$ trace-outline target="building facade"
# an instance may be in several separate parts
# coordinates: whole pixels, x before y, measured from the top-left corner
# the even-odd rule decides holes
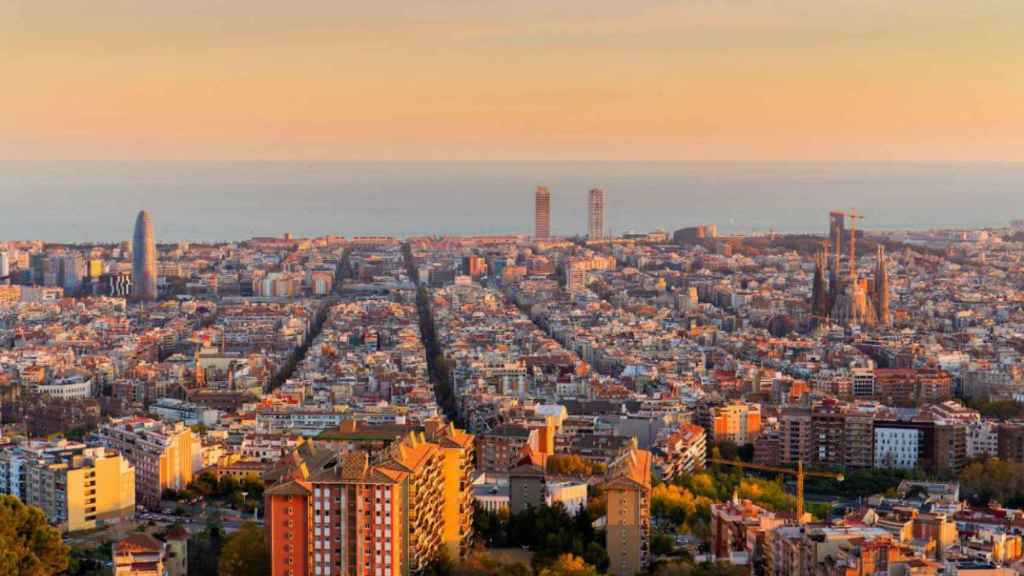
[[[180,423],[169,425],[148,418],[134,417],[114,420],[101,426],[97,433],[103,445],[118,451],[135,466],[136,502],[151,509],[159,507],[162,493],[165,489],[182,490],[191,481],[201,465],[201,443],[198,437],[187,427]]]
[[[535,192],[535,222],[534,237],[538,240],[544,240],[550,238],[550,201],[551,197],[549,189],[544,186],[538,186]]]
[[[603,190],[595,188],[589,191],[588,200],[588,240],[601,240],[604,236],[604,225],[605,193]]]
[[[157,259],[154,241],[152,217],[144,210],[139,212],[136,220],[133,238],[132,253],[133,264],[132,269],[132,297],[138,301],[150,302],[157,300]]]
[[[651,452],[637,448],[635,442],[609,466],[605,486],[607,497],[606,549],[609,559],[608,573],[617,576],[631,576],[644,572],[650,564],[650,503],[651,481]]]
[[[446,549],[459,555],[465,552],[471,538],[472,485],[472,437],[451,427],[430,428],[427,433],[411,432],[373,456],[363,450],[341,452],[304,443],[286,460],[295,464],[266,491],[267,531],[271,553],[272,576],[402,576],[420,572]]]

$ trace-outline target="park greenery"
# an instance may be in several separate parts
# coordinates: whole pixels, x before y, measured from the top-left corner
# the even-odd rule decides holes
[[[587,477],[604,474],[607,467],[603,464],[594,462],[584,459],[577,455],[572,454],[562,455],[556,454],[548,457],[547,462],[547,473],[560,476],[580,476]]]
[[[1024,463],[1013,461],[1000,460],[995,458],[989,458],[972,461],[963,468],[959,476],[961,495],[971,501],[978,504],[985,504],[993,500],[1002,503],[1005,507],[1016,508],[1024,506]]]
[[[270,554],[263,528],[252,522],[247,522],[241,526],[239,530],[230,535],[222,548],[218,563],[219,575],[246,576],[262,576],[270,572]]]
[[[708,562],[696,563],[689,561],[658,562],[651,570],[652,576],[745,576],[749,574],[751,569],[747,566],[735,565],[721,562],[715,563]]]
[[[190,502],[200,499],[205,500],[209,499],[223,501],[236,509],[251,510],[262,507],[263,501],[264,482],[256,477],[247,477],[240,481],[230,476],[224,475],[218,480],[212,473],[204,472],[193,480],[182,491],[164,490],[163,499],[181,502]]]
[[[976,400],[968,402],[968,406],[973,409],[978,411],[983,417],[988,418],[1006,421],[1024,418],[1024,404],[1011,399],[1003,400]]]
[[[489,548],[515,547],[528,549],[533,552],[532,567],[537,573],[554,564],[562,555],[570,554],[601,570],[607,569],[608,559],[604,544],[604,533],[593,528],[594,518],[586,507],[574,518],[560,502],[550,506],[531,507],[515,515],[491,513],[478,507],[474,516],[474,530]]]
[[[226,534],[222,525],[215,519],[211,519],[203,530],[190,536],[188,543],[188,575],[193,576],[219,576],[219,559],[225,544]]]

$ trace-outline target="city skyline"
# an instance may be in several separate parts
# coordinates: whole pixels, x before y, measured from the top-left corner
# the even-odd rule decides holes
[[[286,231],[302,236],[343,235],[530,234],[536,217],[530,193],[539,182],[552,189],[551,228],[562,236],[587,234],[585,211],[588,191],[596,186],[607,190],[605,229],[618,234],[715,222],[723,233],[815,232],[822,212],[856,205],[868,218],[863,225],[872,230],[1000,227],[1024,214],[1024,196],[1007,192],[1024,188],[1024,166],[705,165],[617,164],[381,165],[194,165],[147,167],[115,165],[10,168],[0,180],[0,212],[14,216],[4,226],[4,240],[22,240],[119,242],[130,238],[125,226],[142,206],[159,215],[153,229],[159,241],[237,241],[254,236],[274,236]],[[38,210],[40,199],[47,201],[47,211]]]
[[[355,2],[351,0],[8,1],[0,3],[0,64],[5,78],[0,116],[0,524],[1,572],[47,576],[469,576],[1024,576],[1024,106],[1024,4],[1019,0],[639,0]]]

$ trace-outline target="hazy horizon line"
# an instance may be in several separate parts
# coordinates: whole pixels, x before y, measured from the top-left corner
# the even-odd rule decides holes
[[[0,165],[109,164],[120,165],[352,165],[570,165],[610,165],[729,166],[788,165],[797,166],[1024,166],[1024,160],[788,160],[784,159],[774,160],[609,160],[593,159],[559,160],[540,159],[504,160],[395,160],[391,159],[343,160],[274,160],[252,159],[120,159],[0,159]]]

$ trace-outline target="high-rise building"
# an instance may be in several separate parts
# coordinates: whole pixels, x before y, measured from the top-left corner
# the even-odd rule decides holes
[[[465,552],[471,538],[472,458],[473,437],[451,427],[428,422],[427,433],[411,432],[374,454],[360,449],[345,453],[306,442],[284,461],[295,463],[266,492],[267,522],[271,553],[272,576],[402,576],[423,571],[446,548],[453,559]]]
[[[136,502],[153,509],[159,506],[163,489],[182,490],[190,482],[201,463],[201,441],[191,430],[180,422],[172,426],[152,419],[141,417],[133,417],[113,420],[101,426],[97,433],[102,444],[118,451],[134,465],[136,470]]]
[[[536,452],[527,445],[523,447],[521,459],[508,470],[509,486],[509,510],[512,515],[517,514],[531,507],[538,508],[545,503],[545,493],[546,475],[543,455]]]
[[[593,240],[598,240],[603,238],[604,234],[604,217],[605,195],[603,190],[595,188],[589,191],[588,208],[588,239]]]
[[[425,422],[427,442],[435,443],[439,446],[442,459],[441,468],[443,479],[443,493],[442,518],[443,524],[442,543],[447,550],[448,557],[453,559],[466,557],[471,543],[473,512],[472,484],[474,468],[474,436],[456,428],[450,423],[446,424],[438,417]]]
[[[535,239],[542,240],[546,239],[550,237],[550,200],[551,196],[548,188],[544,186],[538,186],[535,192]]]
[[[8,251],[0,251],[0,279],[6,278],[10,273],[10,257]]]
[[[157,297],[157,260],[154,240],[152,219],[147,211],[139,211],[135,224],[132,247],[133,266],[132,271],[133,278],[132,282],[133,298],[138,301],[155,301]]]
[[[71,294],[75,294],[81,286],[82,280],[85,275],[85,271],[84,262],[80,254],[74,253],[70,253],[59,256],[59,278],[58,283],[64,288],[66,293]]]
[[[63,531],[75,531],[91,529],[103,524],[115,524],[132,519],[135,511],[135,470],[125,458],[101,447],[87,448],[84,444],[64,441],[54,442],[33,441],[4,447],[0,452],[0,492],[13,495],[27,503],[41,508],[48,520]]]
[[[485,274],[487,269],[486,260],[482,257],[474,255],[470,255],[463,258],[463,269],[464,273],[474,279],[478,279]]]
[[[800,408],[784,408],[779,416],[780,450],[780,463],[784,465],[795,465],[799,462],[810,462],[812,458],[813,443],[811,414],[809,410]]]
[[[644,572],[649,565],[651,468],[651,452],[637,448],[635,440],[608,468],[605,489],[607,504],[606,548],[609,559],[608,573],[617,576],[632,576]]]
[[[571,294],[575,294],[584,290],[587,288],[588,271],[586,266],[574,259],[569,261],[566,267],[566,291]]]
[[[752,442],[760,434],[762,426],[761,405],[737,401],[721,406],[714,406],[703,408],[698,413],[698,424],[702,425],[709,434],[708,441],[715,443],[728,440],[740,445]]]

